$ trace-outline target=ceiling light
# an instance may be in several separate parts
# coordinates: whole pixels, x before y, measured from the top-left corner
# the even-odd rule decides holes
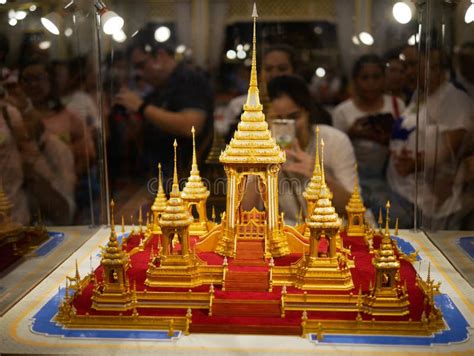
[[[360,42],[357,36],[355,34],[352,38],[352,40],[353,44],[358,46],[359,44],[360,46]]]
[[[316,76],[320,78],[323,78],[326,74],[326,70],[324,68],[320,67],[318,67],[315,71]]]
[[[412,18],[412,13],[411,9],[409,5],[403,2],[398,2],[394,4],[392,11],[393,17],[394,15],[395,20],[401,24],[406,24],[410,22]]]
[[[236,59],[237,55],[236,51],[232,50],[228,50],[226,53],[226,57],[230,60]]]
[[[7,0],[0,0],[0,4],[6,4]]]
[[[37,7],[34,3],[33,6],[32,4],[29,8],[29,11],[33,12],[36,11]]]
[[[121,30],[114,32],[112,35],[113,40],[119,43],[122,43],[126,41],[127,37],[124,31],[122,30]]]
[[[55,12],[52,12],[41,18],[41,22],[44,27],[51,33],[55,35],[59,35],[60,31],[59,32],[59,27],[61,22],[61,18],[59,14]]]
[[[103,32],[106,34],[111,35],[118,31],[120,31],[124,25],[124,19],[117,14],[113,11],[109,10],[103,2],[99,0],[95,2],[95,6],[100,16]]]
[[[250,49],[250,44],[246,43],[247,44],[244,44],[243,48],[245,51],[249,51]]]
[[[466,11],[464,20],[466,24],[468,24],[472,22],[474,22],[474,0],[471,0],[471,4],[470,5]]]
[[[70,37],[73,33],[73,30],[71,28],[67,28],[64,32],[64,34],[66,37]]]
[[[9,19],[9,22],[8,22],[10,26],[14,26],[16,25],[18,21],[14,18]]]
[[[366,32],[361,32],[358,37],[359,37],[360,42],[365,45],[369,46],[373,45],[374,41],[374,39],[372,35],[370,33]]]
[[[245,59],[247,55],[245,51],[242,49],[243,50],[238,50],[236,56],[237,54],[237,58],[241,59]]]
[[[170,37],[171,36],[171,32],[169,28],[165,26],[161,26],[157,28],[154,34],[154,37],[156,41],[162,43],[162,42],[166,42]]]
[[[413,46],[417,43],[419,42],[419,34],[414,34],[410,36],[407,42],[409,44],[407,45]]]
[[[27,14],[27,12],[25,11],[20,10],[15,13],[15,18],[18,20],[22,20],[26,18]]]
[[[51,44],[51,42],[46,40],[47,41],[43,41],[38,44],[38,47],[42,50],[46,50],[50,48]]]
[[[186,50],[186,46],[183,44],[182,44],[176,47],[176,53],[181,54],[183,54]]]

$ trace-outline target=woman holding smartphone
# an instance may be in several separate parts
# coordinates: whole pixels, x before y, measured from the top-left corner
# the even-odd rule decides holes
[[[268,90],[271,101],[271,110],[268,115],[270,121],[284,119],[288,125],[287,133],[293,131],[295,136],[286,151],[287,161],[283,164],[279,178],[279,206],[280,212],[284,212],[286,224],[293,225],[297,222],[300,212],[306,213],[306,202],[303,196],[307,183],[312,176],[314,168],[316,144],[316,126],[319,127],[320,137],[325,142],[324,157],[325,178],[334,195],[333,204],[340,215],[344,212],[345,205],[353,192],[355,159],[354,152],[350,141],[346,134],[328,125],[319,124],[320,120],[327,122],[328,113],[316,106],[305,83],[301,78],[294,76],[280,76],[271,80],[268,85]],[[254,192],[251,197],[246,197],[244,205],[248,209],[255,205],[258,198],[256,190],[247,188],[247,192]]]

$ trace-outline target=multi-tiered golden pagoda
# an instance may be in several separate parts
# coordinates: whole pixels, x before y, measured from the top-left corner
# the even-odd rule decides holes
[[[159,225],[159,219],[161,218],[161,214],[165,211],[167,202],[167,198],[163,186],[163,179],[161,167],[161,162],[158,165],[158,187],[156,197],[152,206],[151,209],[153,220],[153,224],[152,233],[161,234],[161,229]]]
[[[129,267],[130,262],[129,255],[123,250],[118,241],[115,229],[114,212],[114,203],[112,200],[111,205],[111,230],[108,243],[102,254],[101,265],[103,268],[103,279],[101,283],[95,287],[92,299],[92,308],[98,310],[126,310],[130,307],[132,300],[132,296],[126,272]]]
[[[324,141],[321,141],[321,183],[317,199],[313,206],[311,215],[307,217],[306,224],[310,231],[310,249],[309,254],[300,261],[296,275],[296,287],[303,289],[341,289],[348,290],[354,287],[350,270],[348,265],[341,265],[336,252],[336,240],[338,231],[341,225],[341,221],[332,205],[332,194],[326,183],[324,173]],[[327,252],[322,256],[320,255],[319,246],[321,239],[325,239],[328,244]],[[316,159],[319,159],[318,154]]]
[[[394,251],[393,241],[390,236],[389,223],[389,215],[390,203],[387,201],[386,210],[386,218],[384,235],[379,248],[376,252],[372,262],[376,270],[375,286],[366,300],[367,308],[374,315],[388,315],[386,314],[400,315],[409,314],[408,308],[409,304],[406,288],[398,285],[399,281],[400,262]]]
[[[209,230],[210,224],[207,219],[206,204],[207,199],[210,193],[201,178],[197,163],[195,141],[195,130],[193,125],[192,130],[193,151],[192,162],[192,166],[189,177],[183,189],[181,196],[184,202],[186,203],[190,213],[193,218],[193,221],[190,226],[190,234],[194,236],[204,236]],[[197,217],[193,216],[193,208],[195,208]]]
[[[252,16],[254,20],[252,66],[247,100],[243,107],[244,111],[233,138],[220,157],[220,161],[224,166],[227,177],[227,195],[226,214],[223,223],[223,232],[218,244],[216,252],[226,256],[236,256],[239,239],[246,235],[246,231],[255,227],[259,232],[255,237],[261,239],[264,246],[265,256],[282,256],[289,253],[288,244],[279,222],[280,216],[278,210],[278,175],[281,165],[285,160],[285,154],[271,136],[260,101],[257,83],[256,60],[256,22],[257,14],[255,6]],[[247,180],[251,177],[256,179],[259,192],[266,210],[254,215],[252,226],[244,224],[240,218],[243,212],[241,204],[246,190]]]
[[[346,230],[348,236],[359,236],[364,237],[366,228],[365,219],[365,213],[366,209],[363,203],[361,195],[360,195],[357,169],[357,164],[355,167],[355,173],[354,190],[351,196],[349,201],[346,206],[347,217],[348,221],[347,232]]]

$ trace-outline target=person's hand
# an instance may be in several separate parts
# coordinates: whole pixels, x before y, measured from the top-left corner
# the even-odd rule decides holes
[[[397,172],[400,176],[405,177],[414,172],[415,172],[415,159],[413,156],[413,152],[404,148],[403,148],[399,154],[392,152],[395,161],[394,165]],[[422,168],[423,157],[423,153],[418,153],[418,169]]]
[[[284,164],[282,168],[285,171],[299,174],[308,178],[312,176],[314,168],[314,158],[310,155],[301,149],[296,139],[292,150],[285,150],[287,157],[291,160]]]
[[[123,106],[128,110],[133,112],[137,112],[142,104],[143,104],[143,99],[138,95],[130,90],[126,88],[122,88],[119,92],[115,97],[115,103]]]

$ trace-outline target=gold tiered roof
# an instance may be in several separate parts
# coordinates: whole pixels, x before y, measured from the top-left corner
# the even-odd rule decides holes
[[[156,197],[154,202],[151,208],[152,211],[161,212],[165,210],[167,202],[167,198],[163,188],[163,180],[161,167],[161,163],[159,163],[158,166],[158,189]]]
[[[387,208],[386,215],[386,220],[384,236],[380,244],[380,247],[376,254],[374,258],[374,266],[381,269],[396,268],[400,268],[400,263],[395,254],[393,248],[392,240],[391,240],[389,228],[389,212],[390,204],[388,201],[386,207]]]
[[[346,211],[349,213],[363,213],[367,210],[366,209],[363,203],[362,198],[360,194],[357,169],[357,163],[355,166],[354,190],[346,206]]]
[[[253,36],[253,46],[251,75],[248,93],[247,100],[243,107],[244,111],[233,138],[225,150],[220,156],[220,162],[226,164],[276,164],[285,162],[286,158],[284,153],[271,136],[263,111],[263,107],[260,101],[257,80],[256,57],[256,23],[257,13],[255,3],[252,15],[254,19]]]
[[[120,246],[117,237],[115,229],[114,212],[114,204],[113,199],[110,204],[111,208],[111,230],[108,243],[103,254],[101,264],[104,265],[120,265],[128,263],[128,255]]]
[[[172,190],[166,207],[164,211],[161,216],[159,223],[161,227],[185,227],[190,225],[193,221],[193,217],[189,213],[185,206],[183,201],[181,197],[181,193],[179,189],[178,177],[177,172],[177,162],[176,151],[177,143],[175,139],[173,146],[174,146],[174,166],[173,181]]]
[[[324,153],[324,142],[325,141],[321,140],[321,173],[321,186],[318,198],[316,202],[315,207],[311,215],[306,220],[307,224],[310,228],[323,229],[337,229],[341,226],[341,222],[332,204],[332,194],[330,190],[325,181],[323,161]]]
[[[207,199],[210,193],[207,188],[202,181],[198,167],[196,155],[195,140],[195,130],[193,125],[192,129],[193,149],[192,166],[189,178],[184,187],[181,196],[184,200],[203,200]]]
[[[308,201],[317,201],[320,192],[322,180],[320,160],[319,157],[319,127],[316,127],[316,146],[315,161],[315,165],[312,177],[306,188],[305,192],[303,192],[304,198]],[[308,212],[309,215],[313,212]]]

